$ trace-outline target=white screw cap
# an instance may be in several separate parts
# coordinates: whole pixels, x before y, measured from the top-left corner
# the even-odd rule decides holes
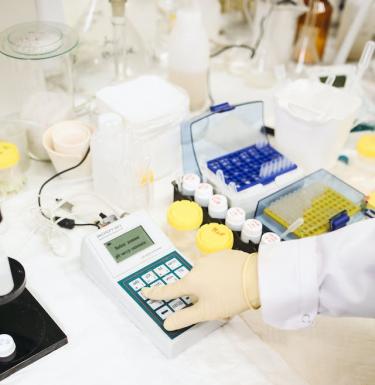
[[[281,238],[276,234],[272,232],[268,232],[264,233],[261,239],[261,244],[273,244],[277,243],[281,241]]]
[[[236,231],[241,231],[243,225],[245,221],[246,214],[244,210],[242,208],[238,207],[234,207],[232,208],[231,208],[227,211],[225,223],[231,230]]]
[[[16,348],[15,342],[11,336],[7,334],[0,334],[0,359],[2,358],[6,358],[10,356],[15,352]]]
[[[182,191],[183,195],[192,196],[194,196],[195,191],[200,183],[200,177],[197,175],[193,173],[188,173],[183,176],[182,183]]]
[[[224,195],[216,194],[210,198],[208,208],[208,212],[210,217],[216,219],[225,219],[228,208],[228,203],[227,199]]]
[[[213,195],[213,187],[211,184],[207,183],[200,183],[196,189],[195,191],[194,198],[195,202],[197,203],[202,207],[208,207],[209,201],[210,199]]]
[[[259,220],[253,219],[250,219],[246,220],[242,227],[241,236],[241,238],[242,242],[247,243],[251,242],[255,244],[259,244],[262,234],[262,224]]]

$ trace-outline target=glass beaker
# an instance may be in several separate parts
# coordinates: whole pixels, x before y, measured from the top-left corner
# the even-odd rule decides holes
[[[38,125],[42,129],[28,131],[28,135],[34,143],[41,143],[43,132],[52,124],[60,120],[72,117],[74,103],[72,69],[70,53],[78,43],[76,33],[70,28],[62,24],[49,22],[32,22],[14,25],[0,33],[0,52],[14,62],[12,68],[16,75],[17,85],[18,109],[11,114],[11,118],[21,119]],[[31,154],[36,158],[41,160],[48,159],[47,154],[41,150]]]

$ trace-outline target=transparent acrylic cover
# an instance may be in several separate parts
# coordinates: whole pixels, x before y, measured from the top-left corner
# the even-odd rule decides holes
[[[272,231],[279,235],[283,234],[287,228],[300,218],[303,218],[303,223],[293,231],[287,235],[283,236],[284,239],[291,239],[302,238],[321,234],[331,231],[330,224],[330,220],[340,215],[345,218],[346,214],[349,220],[348,223],[353,223],[365,218],[362,207],[365,196],[360,192],[325,170],[321,169],[260,200],[257,206],[255,217],[259,220]]]
[[[247,146],[253,145],[257,142],[267,140],[266,136],[262,133],[263,121],[263,102],[258,101],[230,106],[232,108],[221,112],[210,112],[203,115],[186,123],[182,126],[181,135],[183,155],[183,164],[185,172],[193,172],[202,175],[202,168],[206,167],[206,163],[210,160],[238,150]]]
[[[32,22],[28,23],[17,24],[5,30],[0,33],[0,52],[5,55],[13,58],[27,60],[36,60],[45,59],[62,55],[72,50],[78,43],[78,38],[76,32],[72,29],[64,24],[49,22]]]

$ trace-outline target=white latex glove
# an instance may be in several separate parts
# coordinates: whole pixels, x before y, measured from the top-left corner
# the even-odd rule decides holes
[[[206,256],[197,261],[191,272],[175,283],[159,287],[145,288],[141,291],[146,297],[155,300],[169,300],[187,295],[191,297],[194,305],[176,312],[167,318],[164,323],[165,329],[170,331],[182,328],[202,321],[222,319],[227,318],[251,308],[259,308],[258,280],[257,271],[257,254],[248,254],[241,251],[228,250]]]

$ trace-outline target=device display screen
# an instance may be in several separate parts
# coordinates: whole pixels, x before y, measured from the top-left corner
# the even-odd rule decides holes
[[[110,241],[105,243],[106,248],[115,260],[118,263],[149,247],[153,245],[154,243],[142,226],[139,226],[125,233],[120,236],[115,238]]]

